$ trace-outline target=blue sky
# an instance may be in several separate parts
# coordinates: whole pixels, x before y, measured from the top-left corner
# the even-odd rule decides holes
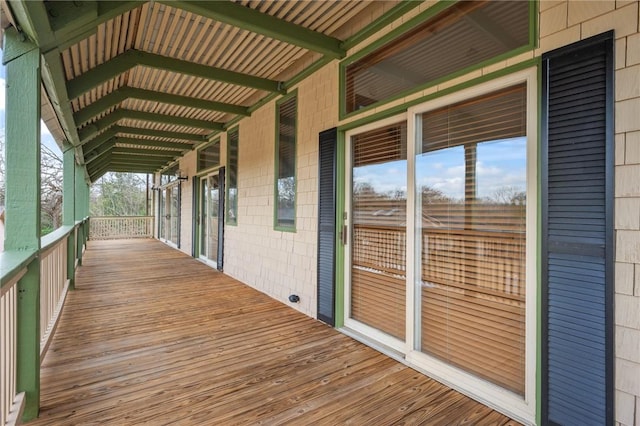
[[[526,138],[522,137],[478,144],[476,168],[478,193],[478,197],[491,197],[498,189],[510,187],[520,191],[526,191]],[[462,146],[432,152],[418,155],[416,161],[416,182],[418,187],[427,186],[440,191],[451,198],[464,199],[464,181],[465,175],[464,150]],[[396,161],[388,163],[359,167],[353,170],[354,183],[363,182],[368,182],[376,188],[377,192],[384,193],[398,190],[406,192],[407,185],[406,166],[406,161]]]
[[[0,134],[4,135],[5,121],[5,116],[6,78],[6,69],[0,62]],[[53,150],[56,154],[61,154],[60,149],[44,123],[45,122],[41,122],[41,143]],[[2,55],[2,51],[0,48],[0,58]]]

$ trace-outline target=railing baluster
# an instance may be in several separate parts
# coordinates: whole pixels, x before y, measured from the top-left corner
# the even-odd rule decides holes
[[[153,216],[136,216],[118,217],[120,216],[104,217],[91,217],[90,222],[90,239],[98,240],[103,239],[118,239],[141,238],[152,238],[153,220]]]

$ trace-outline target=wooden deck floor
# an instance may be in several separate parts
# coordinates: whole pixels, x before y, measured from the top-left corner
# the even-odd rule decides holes
[[[490,425],[517,424],[500,414],[432,380],[358,342],[159,242],[150,240],[91,241],[78,275],[76,291],[70,293],[55,337],[42,366],[41,417],[29,425],[78,425],[101,424],[117,425],[166,424],[194,425],[277,424],[320,425],[352,424],[360,425],[419,424],[440,425],[467,424]]]

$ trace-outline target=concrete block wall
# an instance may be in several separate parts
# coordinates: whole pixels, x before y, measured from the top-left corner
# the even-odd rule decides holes
[[[540,47],[535,56],[579,40],[613,29],[615,33],[615,231],[616,235],[615,280],[615,389],[616,424],[627,426],[640,425],[640,6],[638,1],[542,1],[540,5]]]

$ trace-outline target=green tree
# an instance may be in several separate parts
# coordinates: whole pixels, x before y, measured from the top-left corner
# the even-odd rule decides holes
[[[147,182],[146,175],[142,174],[124,173],[107,173],[95,183],[92,186],[90,206],[90,214],[93,216],[143,216],[147,214]]]

